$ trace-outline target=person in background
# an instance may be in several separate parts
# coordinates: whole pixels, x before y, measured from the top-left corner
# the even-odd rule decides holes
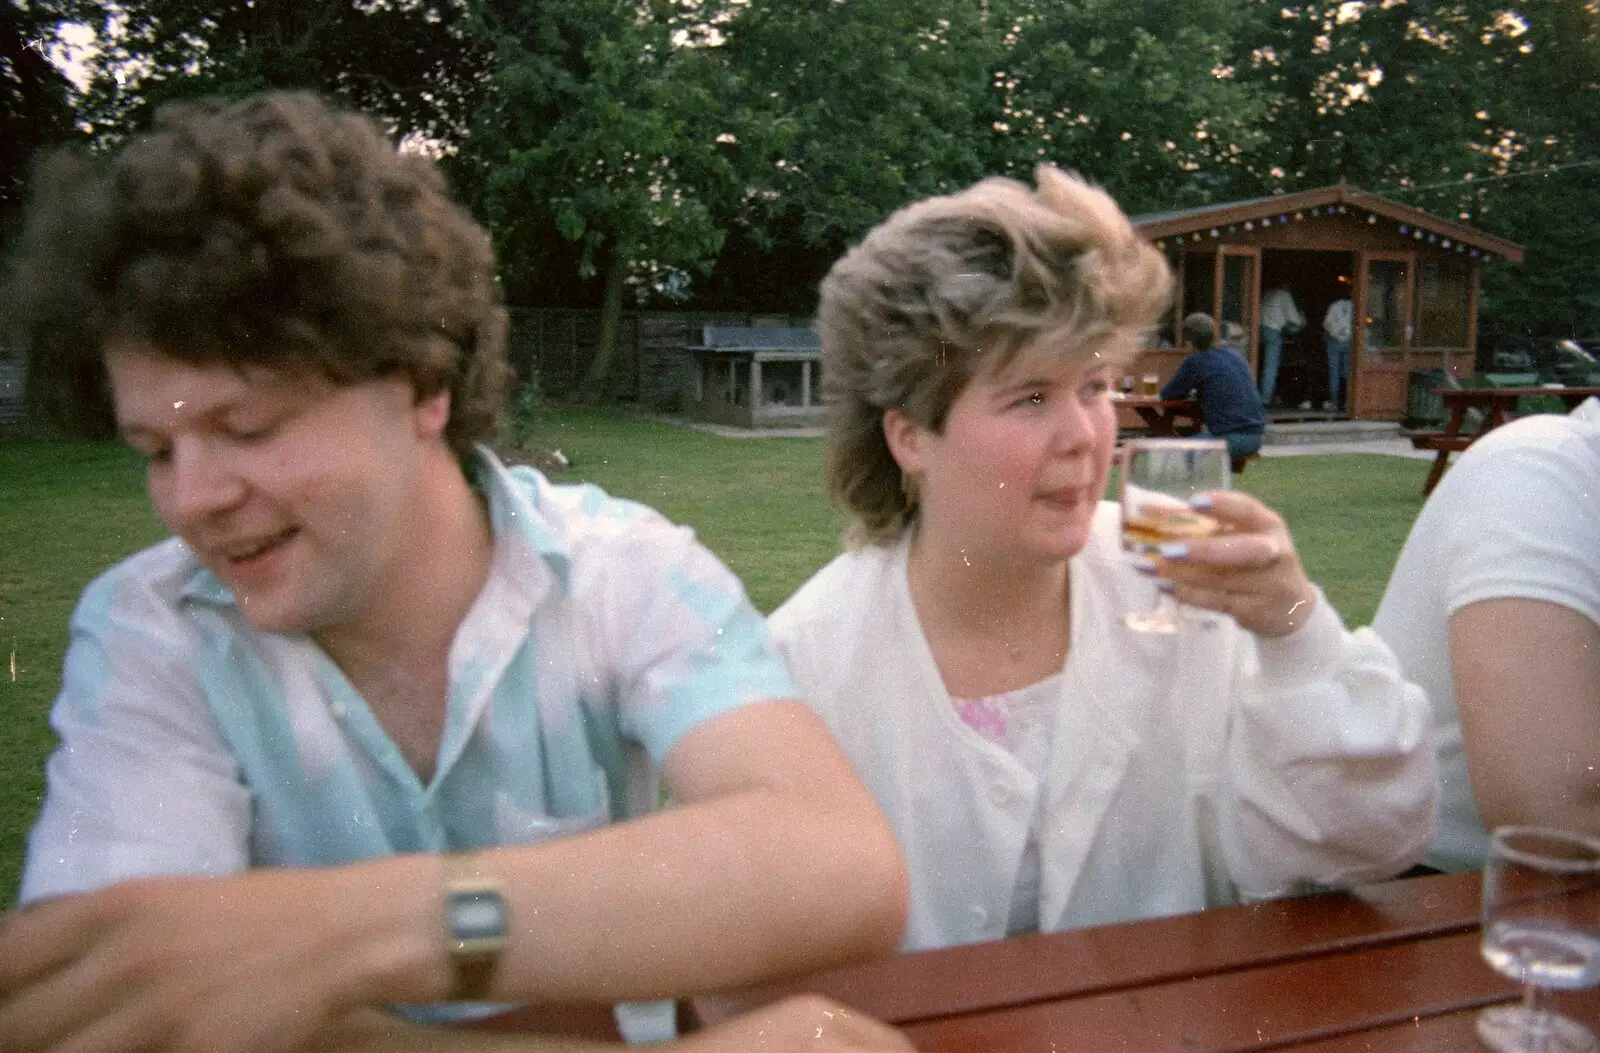
[[[1260,396],[1263,405],[1269,407],[1275,405],[1275,391],[1282,357],[1285,333],[1297,333],[1305,327],[1305,317],[1287,288],[1275,287],[1262,296],[1260,327],[1263,351]]]
[[[1169,269],[1104,192],[1046,166],[1035,189],[999,178],[897,211],[833,266],[822,285],[818,316],[826,389],[825,485],[852,520],[846,548],[768,619],[805,699],[820,712],[892,821],[912,872],[908,948],[926,948],[1160,915],[1395,875],[1417,860],[1432,840],[1436,782],[1426,701],[1371,630],[1350,631],[1302,569],[1283,519],[1244,492],[1205,493],[1173,525],[1187,535],[1140,568],[1121,550],[1118,506],[1102,501],[1117,435],[1110,387],[1163,314],[1171,291]],[[1153,605],[1157,588],[1223,617],[1198,619],[1169,637],[1132,632],[1123,618]]]
[[[1225,321],[1221,328],[1220,346],[1232,351],[1248,362],[1248,353],[1245,330],[1241,324],[1235,321]]]
[[[1266,416],[1247,364],[1238,353],[1212,345],[1216,326],[1209,315],[1196,312],[1185,317],[1183,327],[1184,339],[1196,349],[1182,361],[1175,374],[1159,392],[1162,399],[1183,399],[1195,394],[1199,403],[1205,434],[1226,440],[1231,457],[1237,458],[1258,452],[1262,444]]]
[[[65,155],[41,173],[15,278],[12,311],[29,340],[29,382],[79,431],[117,431],[145,459],[148,495],[175,538],[126,559],[89,584],[78,606],[52,723],[60,738],[26,860],[21,908],[0,920],[0,1050],[230,1050],[480,1048],[490,1040],[403,1021],[458,1021],[519,1003],[617,1003],[750,983],[893,950],[903,930],[907,878],[891,830],[820,721],[805,707],[736,578],[690,534],[642,506],[501,464],[485,445],[504,403],[505,325],[488,235],[451,201],[431,161],[397,151],[368,120],[299,93],[269,93],[233,103],[172,104],[104,165]],[[688,1040],[692,1049],[752,1049],[762,1036],[815,1048],[908,1048],[885,1028],[808,999]],[[660,773],[677,806],[655,813],[651,774]]]
[[[1329,379],[1328,400],[1321,406],[1325,411],[1345,408],[1348,397],[1348,385],[1353,327],[1353,303],[1349,297],[1343,297],[1334,301],[1327,309],[1322,322]]]
[[[1485,862],[1489,829],[1510,823],[1555,826],[1600,836],[1600,401],[1591,398],[1569,415],[1533,415],[1497,428],[1463,452],[1424,504],[1400,555],[1372,624],[1432,701],[1443,792],[1439,832],[1427,863],[1439,870],[1475,869]]]

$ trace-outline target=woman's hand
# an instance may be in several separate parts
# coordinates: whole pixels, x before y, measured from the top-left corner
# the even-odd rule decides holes
[[[661,1048],[689,1053],[827,1053],[910,1053],[915,1049],[904,1036],[872,1018],[818,995],[799,995],[747,1013],[705,1031],[695,1033],[676,1044]]]
[[[1171,583],[1170,589],[1178,602],[1231,615],[1244,628],[1263,637],[1280,637],[1292,633],[1305,622],[1317,601],[1317,591],[1305,574],[1283,518],[1255,498],[1237,491],[1217,491],[1197,496],[1193,507],[1219,521],[1223,531],[1211,537],[1165,543],[1146,566],[1149,572]]]

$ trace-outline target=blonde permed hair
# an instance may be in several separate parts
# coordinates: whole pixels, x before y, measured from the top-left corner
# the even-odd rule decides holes
[[[822,284],[818,316],[828,417],[824,473],[828,495],[853,517],[846,544],[888,543],[901,536],[916,510],[884,437],[883,413],[895,408],[926,428],[941,432],[951,404],[976,374],[1006,367],[1023,351],[1076,360],[1094,356],[1118,369],[1140,351],[1171,299],[1171,273],[1162,255],[1137,234],[1112,197],[1074,175],[1043,165],[1036,171],[1037,191],[1011,179],[989,178],[959,193],[925,200],[897,211],[834,265]]]

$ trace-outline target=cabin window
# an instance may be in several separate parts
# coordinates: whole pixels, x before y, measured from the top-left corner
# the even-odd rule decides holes
[[[1420,263],[1418,285],[1418,345],[1425,347],[1466,348],[1469,310],[1470,273],[1466,264],[1452,260],[1429,260]]]
[[[1369,263],[1367,292],[1365,304],[1365,338],[1366,356],[1371,360],[1398,361],[1406,344],[1408,276],[1407,264],[1402,261],[1379,259]]]

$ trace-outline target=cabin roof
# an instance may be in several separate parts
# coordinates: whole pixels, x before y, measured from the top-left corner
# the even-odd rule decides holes
[[[1342,183],[1310,190],[1141,215],[1131,218],[1136,228],[1151,241],[1230,225],[1287,222],[1301,214],[1329,209],[1381,217],[1440,239],[1477,250],[1478,254],[1497,256],[1517,264],[1523,261],[1522,246],[1457,222]]]

